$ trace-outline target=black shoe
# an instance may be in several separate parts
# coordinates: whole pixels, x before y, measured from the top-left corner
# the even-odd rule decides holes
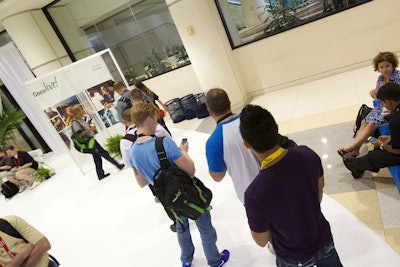
[[[353,167],[352,164],[352,160],[355,158],[349,157],[343,157],[343,162],[345,166],[351,173],[353,177],[353,178],[357,179],[362,177],[364,173],[364,171],[359,170]]]
[[[121,164],[117,166],[118,168],[118,169],[122,170],[125,166],[125,164]]]
[[[176,232],[177,231],[176,228],[176,222],[174,223],[171,225],[170,224],[170,229],[172,232]]]
[[[103,176],[98,178],[100,180],[101,180],[109,176],[111,174],[109,173],[105,173]]]

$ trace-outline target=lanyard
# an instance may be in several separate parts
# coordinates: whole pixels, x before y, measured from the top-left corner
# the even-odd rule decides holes
[[[7,246],[5,242],[0,235],[0,243],[12,259],[13,258],[15,257],[15,254],[10,251]]]
[[[16,166],[17,164],[17,167],[20,167],[20,160],[19,155],[17,150],[16,154],[17,158],[13,157],[13,161]]]
[[[234,114],[231,112],[230,112],[226,114],[225,115],[218,119],[217,124],[221,122],[230,116]]]
[[[261,169],[264,169],[266,165],[278,157],[282,154],[284,153],[285,149],[284,149],[281,147],[279,147],[276,151],[265,158],[261,163]]]

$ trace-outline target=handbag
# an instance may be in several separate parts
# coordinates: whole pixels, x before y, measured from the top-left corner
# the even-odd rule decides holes
[[[362,105],[359,110],[356,117],[355,124],[353,128],[353,138],[355,138],[358,131],[361,126],[362,121],[363,121],[368,114],[369,114],[372,109],[373,108],[366,106],[368,105],[363,104]]]
[[[97,152],[97,150],[95,147],[96,141],[94,137],[86,136],[88,135],[80,136],[79,133],[74,130],[73,126],[71,126],[72,132],[71,138],[73,142],[75,149],[81,153],[87,153],[92,154]],[[79,124],[80,124],[80,122],[76,120]]]

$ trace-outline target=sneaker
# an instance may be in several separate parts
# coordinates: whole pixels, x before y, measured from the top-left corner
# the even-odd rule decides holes
[[[19,192],[17,193],[22,193],[26,188],[27,187],[23,184],[22,183],[19,187]]]
[[[103,176],[98,178],[100,180],[101,180],[111,175],[109,174],[111,173],[105,173]]]
[[[170,229],[172,232],[176,232],[177,231],[176,228],[176,223],[174,223],[170,225]]]
[[[219,264],[214,266],[215,267],[220,267],[224,265],[229,259],[230,255],[230,252],[229,251],[225,249],[225,250],[222,251],[220,255],[220,260],[221,260]]]
[[[345,156],[343,159],[343,162],[345,166],[351,173],[353,177],[353,178],[357,179],[362,177],[364,173],[364,171],[359,170],[353,167],[352,165],[352,161],[354,158]]]
[[[30,187],[30,191],[31,190],[37,187],[41,182],[37,180],[35,182],[34,181]]]
[[[191,263],[182,263],[182,267],[191,267],[192,266]]]
[[[125,164],[121,164],[117,166],[118,168],[118,169],[122,170],[125,166]]]

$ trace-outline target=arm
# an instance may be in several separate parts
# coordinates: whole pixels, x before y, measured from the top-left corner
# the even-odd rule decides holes
[[[36,266],[51,247],[50,243],[46,237],[42,237],[36,244],[34,244],[31,252],[26,260],[25,260],[21,266],[25,267]]]
[[[158,98],[156,101],[160,104],[165,111],[165,112],[169,114],[169,111],[165,104]]]
[[[319,202],[321,203],[323,195],[324,181],[324,176],[321,176],[318,181],[319,197]]]
[[[373,144],[375,148],[380,149],[382,144],[382,150],[384,150],[392,154],[400,155],[400,149],[394,149],[391,144],[391,136],[380,136],[377,141],[371,143]]]
[[[31,162],[29,162],[19,167],[19,169],[30,168],[28,167],[32,166],[33,163]]]
[[[24,261],[28,258],[31,253],[33,249],[33,245],[29,243],[25,243],[21,248],[17,255],[4,267],[18,267],[23,266]]]
[[[149,184],[148,182],[139,171],[134,168],[133,167],[134,174],[137,182],[140,187],[142,188],[148,185]]]
[[[251,230],[251,234],[253,238],[253,239],[256,243],[258,245],[262,247],[265,247],[270,239],[270,235],[271,235],[269,230],[265,232],[259,233],[255,232]]]
[[[184,143],[186,144],[180,144],[180,148],[182,152],[182,155],[177,159],[174,162],[176,165],[190,175],[194,175],[195,171],[195,166],[193,160],[189,157],[188,152],[188,146],[189,142]]]
[[[6,170],[10,170],[11,168],[11,166],[5,165],[3,166],[1,166],[0,169],[2,171]]]
[[[218,182],[223,181],[221,180],[225,177],[226,173],[226,170],[222,172],[215,172],[209,171],[210,176],[212,177],[214,181]]]

